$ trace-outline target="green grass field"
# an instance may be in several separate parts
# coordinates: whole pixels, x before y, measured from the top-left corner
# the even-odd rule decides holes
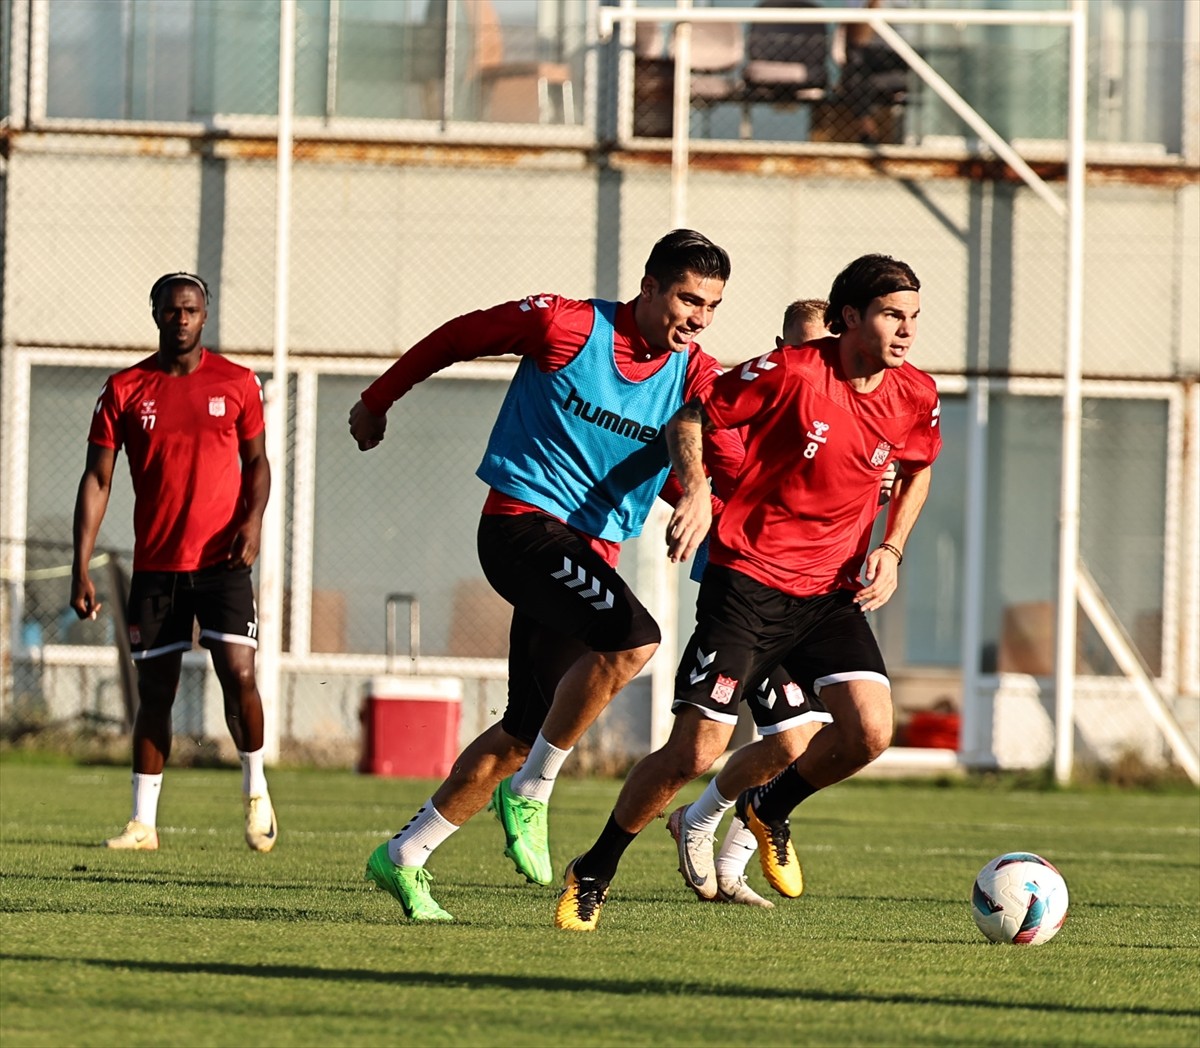
[[[274,853],[251,854],[241,839],[239,771],[168,770],[160,809],[161,851],[111,854],[96,845],[128,816],[128,770],[8,756],[0,764],[0,1043],[18,1045],[1111,1045],[1200,1045],[1200,795],[1195,791],[1065,791],[865,781],[847,783],[807,802],[793,823],[808,882],[805,896],[767,911],[699,903],[682,887],[665,822],[654,825],[630,849],[595,935],[558,932],[551,926],[555,889],[524,885],[501,854],[502,834],[486,812],[470,822],[433,858],[434,894],[459,920],[449,925],[408,925],[396,903],[361,880],[367,853],[408,819],[433,784],[324,771],[278,770],[270,776],[282,834]],[[1032,949],[990,945],[974,927],[967,901],[975,872],[993,855],[1017,849],[1039,851],[1058,865],[1070,885],[1071,914],[1055,941]],[[551,816],[552,849],[559,868],[599,832],[620,784],[612,780],[565,780],[558,785]],[[769,895],[756,868],[751,882]]]

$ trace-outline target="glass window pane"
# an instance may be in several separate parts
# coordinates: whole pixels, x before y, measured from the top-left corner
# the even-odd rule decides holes
[[[576,123],[579,118],[576,84],[581,83],[587,4],[566,1],[544,2],[537,0],[483,0],[459,5],[454,31],[455,54],[453,115],[455,119],[519,123]]]
[[[9,79],[10,75],[12,20],[12,4],[0,5],[0,119],[7,118],[10,114]]]
[[[1186,4],[1147,0],[1094,0],[1088,4],[1088,136],[1091,141],[1119,143],[1150,143],[1176,155],[1182,151]],[[1001,135],[1019,139],[1064,139],[1068,86],[1068,33],[1063,27],[919,26],[913,38],[923,56]],[[914,82],[914,93],[907,110],[914,131],[921,135],[961,135],[968,132],[960,120],[920,82]],[[999,0],[983,5],[963,4],[961,0],[928,0],[925,6],[936,8],[983,6],[999,9],[1027,10],[1030,5],[1019,0]]]
[[[48,57],[47,116],[105,119],[127,119],[126,101],[128,80],[125,58],[127,38],[126,27],[127,4],[98,0],[52,0],[48,10],[49,53]]]
[[[504,382],[429,379],[390,411],[387,439],[380,447],[366,454],[357,450],[346,429],[346,413],[372,379],[353,376],[323,376],[319,382],[316,466],[317,485],[314,533],[314,638],[320,626],[319,602],[344,609],[344,637],[349,652],[382,653],[385,645],[385,597],[392,592],[414,593],[420,598],[421,652],[428,655],[506,655],[509,608],[484,581],[476,553],[477,524],[487,489],[474,475],[508,384]],[[402,608],[398,626],[400,652],[407,650],[407,631]]]
[[[987,519],[984,555],[983,671],[1021,672],[1043,674],[1053,673],[1053,627],[1057,580],[1059,465],[1061,442],[1061,401],[1048,397],[1019,397],[998,393],[989,404]]]
[[[208,0],[195,6],[194,35],[195,55],[193,93],[193,116],[208,117],[220,114],[271,115],[277,112],[279,68],[279,6],[276,0]]]
[[[54,117],[171,121],[188,119],[193,3],[189,0],[73,0],[53,0],[49,8],[49,60],[47,90],[47,115]]]
[[[25,611],[22,626],[27,643],[111,643],[112,618],[105,614],[95,622],[80,622],[69,608],[73,509],[79,480],[85,465],[88,429],[96,400],[111,369],[34,366],[31,371],[29,442]],[[98,549],[112,549],[122,554],[125,571],[131,570],[133,541],[133,494],[125,456],[118,456],[109,503],[97,542]],[[109,603],[108,573],[97,569],[95,579],[102,603]]]
[[[1158,674],[1162,668],[1162,625],[1164,601],[1164,543],[1166,528],[1167,439],[1168,407],[1162,400],[1122,400],[1086,398],[1083,403],[1083,440],[1080,505],[1080,550],[1083,561],[1127,634],[1132,638],[1151,671]],[[1108,656],[1094,668],[1110,672]]]
[[[299,116],[324,117],[328,115],[328,60],[331,28],[329,0],[300,0],[297,4],[294,91],[294,113]]]
[[[1096,141],[1158,144],[1172,154],[1182,152],[1184,100],[1184,52],[1186,3],[1165,3],[1160,0],[1102,0],[1087,5],[1089,18],[1089,95],[1088,138]]]
[[[1055,398],[999,395],[991,403],[985,593],[983,670],[1050,675],[1054,670],[1061,437],[1061,401]],[[1167,406],[1161,401],[1100,399],[1085,399],[1080,496],[1080,554],[1109,604],[1151,668],[1157,671],[1161,664],[1161,624],[1163,604]],[[1080,611],[1076,669],[1083,674],[1115,675],[1116,665],[1085,615]]]
[[[420,0],[344,0],[337,8],[338,59],[335,113],[340,116],[400,119],[438,119],[441,114],[446,41],[445,3]]]
[[[899,591],[874,617],[873,624],[891,670],[918,667],[958,667],[961,663],[961,625],[963,617],[963,556],[966,478],[966,398],[959,396],[942,398],[943,449],[933,467],[930,494],[905,548]],[[882,540],[886,524],[887,506],[882,509],[876,525],[876,541]]]

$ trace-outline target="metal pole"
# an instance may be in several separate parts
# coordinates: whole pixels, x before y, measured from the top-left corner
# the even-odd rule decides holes
[[[980,684],[981,671],[980,662],[983,634],[984,564],[986,553],[987,428],[990,403],[990,385],[986,377],[980,377],[968,388],[967,481],[964,533],[963,625],[961,643],[963,686],[961,711],[960,759],[970,767],[985,766],[994,762],[992,740],[995,720],[994,695],[989,699],[985,713]]]
[[[267,457],[272,471],[274,489],[265,512],[259,582],[260,627],[257,671],[264,712],[264,759],[269,763],[279,760],[282,679],[281,675],[284,543],[284,505],[286,501],[288,389],[288,298],[290,243],[290,218],[293,133],[295,26],[296,0],[280,0],[279,87],[277,158],[274,339],[273,374],[265,389]]]
[[[671,184],[671,228],[682,228],[687,221],[688,161],[689,156],[691,61],[691,23],[681,20],[674,26],[674,74],[673,118]],[[677,9],[691,10],[693,0],[677,0]]]
[[[1068,200],[1067,313],[1062,414],[1062,473],[1061,480],[1055,690],[1055,747],[1054,770],[1056,781],[1064,783],[1070,780],[1073,766],[1077,612],[1081,436],[1082,395],[1081,390],[1083,260],[1087,67],[1087,12],[1084,0],[1073,0],[1070,37],[1067,194]]]

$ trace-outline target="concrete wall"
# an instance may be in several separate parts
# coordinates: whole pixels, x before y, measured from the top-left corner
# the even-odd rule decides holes
[[[289,335],[292,352],[392,356],[449,316],[534,292],[632,297],[650,244],[669,226],[668,169],[650,164],[611,172],[565,153],[527,163],[481,166],[414,161],[357,164],[328,159],[302,160],[294,169]],[[836,270],[858,254],[878,250],[907,260],[923,280],[923,320],[916,362],[935,373],[987,370],[1054,375],[1064,359],[1065,224],[1027,190],[960,180],[872,179],[698,171],[689,184],[688,221],[730,250],[735,270],[717,321],[704,338],[705,347],[730,363],[769,349],[787,300],[825,294]],[[160,149],[158,155],[64,152],[16,136],[7,171],[5,342],[78,346],[153,346],[145,295],[154,277],[174,268],[196,269],[209,277],[216,291],[207,336],[230,352],[271,350],[276,171],[271,161]],[[1084,367],[1088,375],[1167,379],[1200,373],[1200,324],[1195,323],[1200,217],[1196,185],[1133,186],[1104,184],[1088,189]],[[86,308],[63,306],[63,280],[84,281],[95,296]]]

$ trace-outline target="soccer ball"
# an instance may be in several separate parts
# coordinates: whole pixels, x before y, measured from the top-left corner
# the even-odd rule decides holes
[[[1033,853],[1013,852],[1001,855],[985,865],[976,877],[972,894],[972,914],[979,929],[990,941],[1018,945],[1039,945],[1052,939],[1064,923],[1068,908],[1068,891],[1065,881],[1057,869],[1045,859]]]

